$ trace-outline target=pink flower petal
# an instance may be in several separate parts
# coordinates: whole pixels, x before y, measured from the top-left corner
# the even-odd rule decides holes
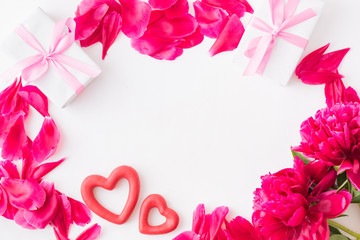
[[[58,201],[56,197],[55,191],[53,183],[49,183],[43,182],[41,184],[46,193],[46,200],[42,207],[37,210],[33,211],[25,211],[24,216],[28,223],[35,227],[35,228],[42,229],[46,227],[56,215],[58,206]]]
[[[108,50],[115,41],[117,37],[121,30],[122,23],[122,19],[120,15],[116,12],[111,12],[105,16],[103,21],[102,38],[103,50],[102,55],[102,59],[104,59],[106,55]]]
[[[350,49],[351,48],[347,48],[345,49],[344,49],[328,53],[323,55],[320,62],[319,62],[317,67],[322,70],[329,71],[336,71],[343,59]]]
[[[76,17],[74,19],[75,23],[76,21],[75,39],[78,40],[82,40],[87,38],[94,34],[96,30],[99,26],[102,20],[107,12],[109,8],[109,6],[105,4],[102,4],[98,6],[93,8],[84,14]]]
[[[245,30],[240,20],[236,15],[232,15],[219,36],[209,51],[210,55],[213,56],[221,52],[228,51],[230,51],[236,49],[242,37]]]
[[[7,194],[1,186],[0,184],[0,216],[2,216],[5,212],[7,210],[8,202]]]
[[[243,16],[244,16],[246,9],[245,5],[243,5],[240,1],[236,0],[229,0],[225,1],[221,0],[202,0],[202,2],[211,6],[214,6],[219,7],[225,10],[230,14],[228,15],[236,14],[239,18]],[[247,1],[242,1],[245,2]]]
[[[328,218],[334,218],[338,216],[344,212],[347,208],[351,202],[352,196],[348,191],[342,190],[338,192],[335,190],[331,190],[333,191],[329,191],[321,193],[317,198],[319,202],[314,205],[311,209],[312,211],[316,211],[324,214],[324,217]]]
[[[169,8],[175,4],[178,0],[149,0],[149,4],[155,9],[160,10],[164,10]]]
[[[303,71],[302,73],[301,80],[306,84],[312,85],[316,85],[325,84],[335,80],[343,77],[343,76],[337,73],[329,72]]]
[[[181,17],[185,15],[189,12],[189,4],[187,0],[178,0],[176,3],[169,8],[164,11],[164,12],[166,16],[167,17],[171,19],[174,18]]]
[[[66,158],[64,158],[60,160],[55,162],[45,163],[36,167],[32,173],[32,175],[31,177],[35,179],[40,180],[47,174],[50,172],[62,163],[65,159]]]
[[[194,232],[190,231],[186,231],[182,233],[173,239],[174,240],[201,240],[199,235]]]
[[[68,200],[71,206],[71,217],[75,224],[80,226],[84,226],[89,223],[90,223],[91,219],[91,213],[88,207],[84,204],[80,202],[69,197],[68,196]]]
[[[137,38],[141,37],[144,33],[149,22],[150,15],[151,13],[151,9],[150,5],[144,2],[136,0],[121,0],[122,8],[123,8],[122,15],[123,28],[122,29],[123,33],[130,38]]]
[[[229,232],[232,240],[261,240],[260,235],[260,234],[249,221],[239,216],[238,216],[227,224],[227,229]]]
[[[1,184],[6,191],[8,195],[9,202],[15,207],[21,209],[30,210],[34,210],[38,209],[43,206],[46,198],[46,194],[43,188],[36,182],[32,180],[13,179],[9,178],[2,178]]]
[[[25,210],[18,210],[14,217],[15,224],[16,223],[26,229],[36,229],[35,227],[28,223],[26,219],[24,217]]]
[[[172,46],[167,46],[169,47],[166,47],[160,51],[159,51],[155,53],[150,56],[156,59],[163,60],[174,60],[178,57],[183,54],[183,49],[181,48],[176,47]]]
[[[327,106],[330,107],[337,103],[339,103],[343,102],[345,87],[341,78],[337,79],[325,84],[325,93]]]
[[[94,225],[87,229],[79,235],[76,239],[77,240],[94,240],[99,236],[101,232],[101,228],[100,225],[96,224],[94,224]]]
[[[352,170],[347,170],[346,172],[348,177],[350,181],[354,186],[357,190],[360,190],[360,173],[355,174]]]
[[[17,166],[10,161],[8,160],[4,161],[1,161],[0,164],[0,180],[3,177],[19,179],[20,177],[17,167]]]
[[[56,196],[58,200],[58,205],[57,212],[51,223],[53,227],[56,234],[57,236],[58,234],[58,239],[67,239],[68,237],[69,229],[71,222],[72,224],[71,215],[71,206],[66,195],[61,193],[56,193]]]
[[[305,57],[303,59],[298,65],[295,71],[295,73],[301,80],[302,76],[302,72],[305,71],[311,71],[319,62],[325,52],[328,48],[330,44],[328,44],[312,52]]]
[[[39,133],[35,139],[33,143],[33,152],[34,158],[37,162],[41,162],[47,159],[54,154],[57,148],[60,138],[60,134],[56,126],[54,120],[49,117],[45,117],[42,127]]]
[[[132,39],[131,43],[132,47],[138,51],[142,54],[150,55],[150,56],[155,54],[170,45],[173,46],[177,46],[179,43],[176,42],[176,40],[168,39],[153,37],[148,37],[144,36],[138,39]]]
[[[48,109],[48,100],[46,96],[35,86],[29,85],[26,86],[21,88],[18,95],[32,106],[43,116],[49,116]]]
[[[17,95],[18,91],[21,86],[21,80],[16,79],[10,86],[3,90],[0,94],[0,98],[1,114],[7,115],[13,112],[17,104],[17,99],[18,99]]]
[[[339,174],[347,170],[351,170],[353,167],[352,161],[348,159],[345,159],[340,166],[338,170]]]
[[[355,102],[360,103],[360,99],[357,93],[352,87],[349,87],[345,89],[344,94],[344,102]]]
[[[23,148],[26,146],[27,142],[27,136],[25,132],[24,125],[24,119],[22,115],[20,115],[13,126],[11,127],[9,132],[4,142],[2,147],[2,151],[1,155],[3,159],[10,160],[17,160],[22,158],[23,156]]]
[[[192,231],[196,233],[200,233],[200,232],[203,227],[202,225],[204,224],[205,220],[205,209],[204,204],[199,204],[193,214],[193,218]]]
[[[226,207],[222,206],[223,207],[219,207],[214,210],[211,215],[209,232],[210,234],[210,239],[214,239],[218,232],[224,222],[225,218],[229,211],[230,210]]]
[[[201,33],[200,32],[199,27],[193,34],[183,39],[182,42],[176,47],[183,48],[190,48],[195,46],[201,43],[204,39],[204,35]]]
[[[217,38],[223,30],[228,20],[228,16],[226,12],[222,9],[217,7],[210,6],[200,1],[195,1],[193,4],[194,7],[196,20],[198,21],[200,29],[200,32],[206,36],[212,38]]]

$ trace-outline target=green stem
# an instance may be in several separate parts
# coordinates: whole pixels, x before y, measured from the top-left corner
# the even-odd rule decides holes
[[[353,236],[354,237],[356,237],[356,239],[360,239],[360,234],[357,233],[349,229],[338,223],[328,219],[327,221],[329,225],[333,225],[332,226],[337,228]]]

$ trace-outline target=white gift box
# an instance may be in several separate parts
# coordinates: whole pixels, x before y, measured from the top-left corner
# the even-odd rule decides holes
[[[79,92],[69,85],[54,67],[54,65],[50,64],[48,70],[39,78],[29,83],[29,84],[37,86],[49,99],[52,102],[59,107],[65,107]],[[34,36],[41,45],[44,50],[48,52],[53,36],[53,31],[56,23],[47,15],[39,7],[27,20],[22,23],[26,30]],[[78,83],[84,87],[95,77],[100,73],[100,69],[85,53],[75,42],[62,54],[73,59],[90,68],[93,74],[86,74],[66,64],[62,64],[65,69],[73,75]],[[23,60],[29,57],[40,54],[32,47],[30,47],[15,31],[1,44],[0,48],[2,52],[9,56],[8,68],[10,69]],[[2,78],[13,81],[17,77],[21,75],[21,71],[15,74],[14,71],[9,70],[2,74]],[[24,80],[22,84],[27,84]]]
[[[265,80],[270,79],[276,81],[282,85],[286,85],[290,79],[303,53],[304,49],[285,40],[281,37],[277,36],[267,64],[262,74],[261,74]],[[249,63],[250,59],[244,55],[245,51],[246,51],[251,40],[267,35],[268,33],[258,29],[251,25],[252,21],[256,18],[260,19],[270,26],[273,26],[271,11],[268,0],[265,0],[256,8],[252,19],[248,25],[241,41],[235,55],[235,61],[239,66],[242,73],[244,73]],[[304,38],[308,41],[315,27],[321,14],[324,4],[323,0],[300,0],[294,14],[295,15],[304,11],[310,8],[317,14],[313,17],[288,28],[282,31]]]

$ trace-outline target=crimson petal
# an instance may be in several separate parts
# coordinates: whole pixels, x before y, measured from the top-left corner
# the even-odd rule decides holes
[[[203,3],[213,6],[219,7],[227,11],[230,15],[232,14],[236,14],[239,18],[245,15],[246,8],[240,1],[236,0],[226,0],[228,1],[220,0],[202,0]]]
[[[328,53],[323,55],[318,65],[319,69],[325,70],[328,71],[336,71],[343,59],[350,49],[351,48],[347,48],[345,49],[344,49]]]
[[[0,178],[5,177],[19,179],[20,177],[17,167],[17,166],[10,161],[8,160],[4,161],[1,161],[0,164]]]
[[[160,10],[164,10],[169,8],[175,4],[178,0],[149,0],[149,4],[155,9]]]
[[[2,151],[1,155],[3,159],[10,160],[17,160],[22,158],[23,156],[23,148],[26,146],[27,142],[27,136],[25,132],[24,125],[24,116],[20,115],[13,126],[11,127],[2,147]]]
[[[41,162],[47,159],[51,156],[53,155],[57,148],[60,138],[60,134],[52,118],[48,117],[45,117],[42,127],[39,133],[35,139],[33,143],[33,150],[34,158],[37,162]]]
[[[209,51],[210,55],[213,56],[221,52],[228,51],[230,51],[236,49],[242,37],[245,30],[240,20],[237,15],[232,15],[217,39]]]
[[[0,216],[2,216],[5,212],[7,210],[8,202],[8,198],[6,193],[2,187],[1,186],[0,184]]]
[[[35,86],[29,85],[26,86],[21,88],[19,92],[19,95],[27,102],[33,107],[43,116],[49,116],[48,109],[48,100],[46,96]]]
[[[190,48],[195,46],[201,43],[204,39],[204,35],[200,32],[199,27],[193,34],[183,39],[179,45],[177,46],[180,48]]]
[[[49,183],[43,182],[41,184],[46,193],[46,200],[44,204],[40,209],[33,211],[26,211],[24,214],[24,218],[33,226],[39,229],[42,229],[46,227],[55,216],[57,212],[58,205],[58,201],[55,194],[55,191],[53,183]]]
[[[325,93],[327,106],[330,107],[337,103],[339,103],[343,102],[345,87],[341,78],[339,78],[325,84]]]
[[[64,157],[63,159],[59,160],[59,161],[47,163],[40,165],[34,169],[33,173],[32,174],[32,178],[39,180],[40,180],[47,174],[61,164],[65,159]]]
[[[89,223],[90,223],[91,219],[91,213],[88,207],[84,204],[76,200],[69,197],[68,196],[68,200],[71,206],[71,217],[75,224],[80,226],[84,226]]]
[[[152,55],[150,56],[156,59],[163,60],[174,60],[181,55],[182,55],[184,49],[173,46],[169,46],[159,51]]]
[[[360,103],[360,99],[357,93],[352,87],[349,87],[345,89],[344,94],[344,102],[356,102]]]
[[[43,206],[46,198],[46,194],[43,188],[36,182],[32,180],[15,179],[9,178],[2,178],[1,183],[8,195],[9,202],[15,207],[21,209],[30,210],[34,210],[38,209]]]
[[[194,232],[190,231],[186,231],[182,233],[173,239],[174,240],[200,240],[200,236]]]
[[[187,14],[189,10],[189,4],[187,0],[178,0],[174,5],[164,11],[165,15],[169,18],[172,18],[181,17]]]
[[[311,70],[318,64],[324,53],[328,48],[330,44],[329,42],[328,44],[312,52],[305,57],[303,59],[298,65],[295,71],[296,77],[297,75],[300,79],[302,76],[302,72],[305,71],[309,71]]]
[[[260,240],[260,234],[259,232],[255,230],[254,226],[248,221],[242,217],[238,216],[229,223],[226,223],[226,228],[227,230],[230,234],[232,240]]]
[[[110,12],[112,13],[107,14],[104,19],[103,22],[102,39],[103,49],[102,55],[102,59],[104,59],[106,55],[108,50],[115,41],[117,37],[121,30],[122,23],[122,19],[119,13],[115,12]]]
[[[0,94],[0,99],[1,113],[5,115],[7,115],[13,112],[17,104],[17,95],[18,91],[21,86],[21,81],[17,81],[19,80],[17,78],[10,86],[3,90]]]
[[[100,225],[96,224],[94,224],[89,228],[87,229],[79,235],[76,239],[77,240],[94,240],[99,236],[101,232],[101,228]]]
[[[338,192],[335,190],[330,191],[324,192],[319,195],[317,199],[318,201],[311,209],[312,211],[316,211],[322,213],[323,213],[324,217],[329,219],[330,218],[334,218],[338,216],[344,212],[347,208],[351,202],[352,196],[348,191],[342,190]]]
[[[68,239],[69,228],[71,223],[71,206],[66,195],[61,193],[56,192],[56,197],[58,201],[58,205],[57,212],[51,223],[54,229],[55,233],[59,240],[60,239]]]
[[[87,38],[91,36],[99,26],[102,20],[106,14],[109,8],[109,6],[105,4],[102,4],[98,6],[94,8],[93,8],[84,14],[76,17],[75,16],[74,20],[76,24],[75,35],[75,39],[78,40],[82,40]]]
[[[215,239],[216,236],[221,226],[224,222],[225,218],[229,211],[230,210],[226,207],[222,206],[217,208],[212,212],[210,220],[210,225],[209,229],[210,235],[210,239]]]
[[[323,72],[307,71],[303,71],[302,74],[301,79],[305,84],[314,85],[318,85],[328,83],[335,80],[339,78],[342,78],[343,76],[337,73],[329,72]]]
[[[144,33],[149,22],[150,15],[151,13],[151,9],[150,5],[144,2],[136,0],[137,1],[131,0],[120,0],[123,8],[122,16],[123,26],[122,30],[124,34],[130,38],[137,38],[141,37]]]

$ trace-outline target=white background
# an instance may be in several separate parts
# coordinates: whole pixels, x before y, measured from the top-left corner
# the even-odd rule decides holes
[[[183,231],[191,229],[192,213],[198,203],[204,203],[209,211],[220,205],[230,206],[229,218],[239,215],[251,219],[253,191],[260,185],[260,176],[293,165],[289,147],[300,143],[299,131],[300,123],[325,105],[323,86],[307,86],[293,76],[287,87],[280,86],[274,81],[266,81],[260,78],[243,78],[237,66],[232,63],[234,52],[223,53],[211,58],[207,52],[214,40],[208,39],[199,46],[187,51],[174,62],[159,61],[140,54],[131,48],[129,39],[121,34],[110,50],[105,62],[101,60],[101,45],[97,44],[85,50],[103,70],[101,76],[96,79],[65,109],[58,109],[50,103],[50,112],[61,132],[61,142],[52,162],[66,156],[66,161],[48,176],[47,180],[54,181],[57,189],[81,201],[80,188],[83,179],[90,174],[108,175],[115,167],[126,164],[132,166],[138,171],[141,181],[141,191],[138,204],[129,221],[123,225],[114,225],[93,214],[93,223],[98,222],[103,228],[100,239],[109,240],[116,239],[137,240],[171,239]],[[330,51],[351,46],[350,51],[340,67],[340,72],[346,76],[345,83],[360,91],[360,74],[359,70],[360,52],[359,14],[360,4],[359,0],[327,0],[323,13],[306,50],[306,54],[330,42]],[[56,21],[73,15],[78,1],[70,0],[20,0],[14,1],[0,0],[0,41],[34,8],[40,6]],[[138,230],[139,208],[144,198],[153,192],[165,196],[169,206],[177,211],[180,217],[179,227],[172,233],[159,236],[148,236],[140,234]],[[1,239],[9,240],[26,239],[55,239],[51,228],[33,231],[23,229],[7,219],[0,218]],[[101,203],[119,213],[124,203],[127,189],[126,181],[120,181],[120,190],[110,192],[100,189],[96,191]],[[355,230],[360,231],[360,209],[353,205],[348,212],[352,217],[340,220]],[[33,113],[29,118],[28,130],[34,137],[40,126],[41,118]],[[75,238],[84,228],[73,226],[71,230],[71,240]],[[160,223],[162,218],[153,210],[152,224]],[[6,60],[6,56],[0,55],[0,70]]]

